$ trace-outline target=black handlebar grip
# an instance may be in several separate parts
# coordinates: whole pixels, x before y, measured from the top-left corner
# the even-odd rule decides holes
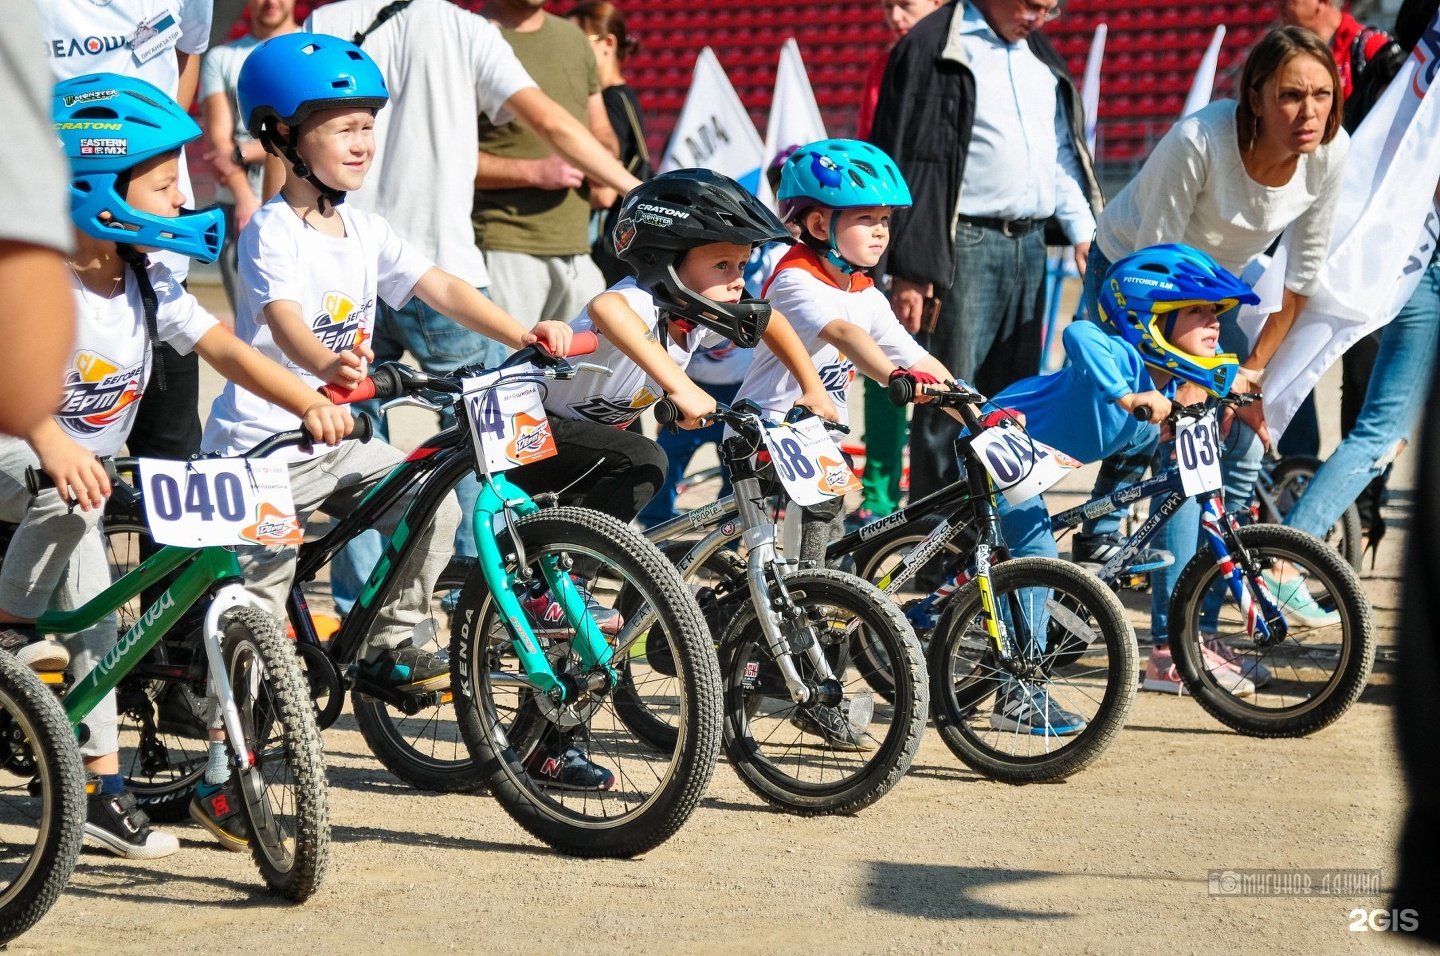
[[[661,400],[654,405],[654,412],[657,425],[663,428],[671,426],[680,420],[681,416],[679,409],[669,398]]]
[[[27,467],[25,474],[25,482],[27,490],[32,496],[38,494],[41,489],[54,487],[54,482],[46,472],[39,468]]]
[[[1152,409],[1148,406],[1138,406],[1132,410],[1132,415],[1137,421],[1144,422],[1149,422],[1152,418]]]
[[[897,407],[907,405],[913,401],[915,394],[915,386],[913,380],[904,376],[896,376],[891,378],[887,386],[888,397],[891,403]]]
[[[364,443],[368,443],[374,436],[375,432],[372,420],[367,415],[356,415],[354,419],[352,430],[349,435],[349,439]]]

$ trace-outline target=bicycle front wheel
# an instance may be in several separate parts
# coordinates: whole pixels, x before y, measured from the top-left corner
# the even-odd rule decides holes
[[[1248,600],[1259,614],[1258,581],[1263,581],[1282,614],[1287,634],[1275,643],[1256,642],[1247,625],[1247,611],[1237,601],[1208,547],[1201,550],[1184,569],[1171,596],[1170,641],[1174,662],[1188,690],[1208,713],[1232,729],[1256,737],[1296,737],[1310,735],[1339,719],[1359,697],[1369,677],[1375,652],[1373,614],[1356,573],[1338,553],[1304,531],[1261,523],[1237,529],[1242,554],[1232,554],[1241,572]]]
[[[413,714],[357,690],[352,693],[352,707],[359,730],[377,759],[394,775],[417,789],[439,792],[473,792],[485,786],[485,776],[475,764],[455,718],[451,689],[414,696],[419,707]],[[429,623],[421,626],[433,635],[432,643],[440,654],[448,650],[460,592],[476,563],[474,558],[453,558],[437,580],[431,603]]]
[[[0,848],[0,944],[9,942],[39,921],[59,897],[70,877],[80,851],[86,817],[83,770],[72,730],[55,694],[40,682],[32,671],[9,654],[0,652]]]
[[[293,651],[273,617],[251,608],[238,608],[228,614],[224,627],[223,656],[253,766],[241,769],[239,782],[249,827],[252,856],[266,883],[279,894],[296,902],[307,900],[320,886],[326,871],[330,838],[327,781],[309,688]]]
[[[995,611],[1013,646],[1007,667],[986,627],[987,618],[977,580],[958,591],[937,627],[930,648],[931,700],[936,727],[947,746],[965,765],[997,780],[1015,784],[1060,780],[1086,768],[1103,754],[1128,719],[1136,691],[1137,652],[1135,634],[1117,597],[1100,580],[1074,565],[1051,558],[1018,558],[992,566],[990,575]]]
[[[561,703],[527,683],[512,647],[513,639],[478,568],[464,587],[451,646],[452,685],[460,728],[478,763],[488,769],[491,793],[525,830],[561,852],[584,857],[631,857],[661,844],[689,818],[708,785],[718,755],[720,731],[719,676],[708,630],[690,589],[654,545],[613,518],[584,508],[547,508],[515,521],[529,577],[522,577],[509,531],[501,532],[509,581],[544,582],[543,563],[571,570],[591,597],[591,614],[603,630],[628,636],[616,612],[622,591],[639,595],[629,618],[639,621],[646,608],[654,610],[656,623],[622,650],[655,659],[664,654],[675,678],[645,686],[644,709],[675,731],[673,745],[663,746],[632,729],[607,676],[587,670],[573,646],[572,633],[536,614],[530,623],[556,674],[571,690]],[[549,601],[548,590],[536,595],[525,582],[527,614]]]
[[[806,628],[820,644],[836,682],[837,702],[797,704],[791,696],[765,638],[754,605],[749,603],[735,617],[722,640],[721,655],[725,695],[725,750],[744,784],[769,804],[799,815],[854,813],[877,801],[897,783],[909,766],[923,736],[928,702],[926,669],[917,639],[900,611],[872,585],[849,574],[831,570],[808,570],[785,576],[786,588],[805,616]],[[813,688],[820,687],[819,671],[805,649],[790,653],[801,679]],[[873,693],[865,670],[878,661],[890,678],[887,694]]]

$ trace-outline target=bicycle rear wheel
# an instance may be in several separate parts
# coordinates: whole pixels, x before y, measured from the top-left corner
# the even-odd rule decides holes
[[[1296,737],[1310,735],[1339,719],[1360,698],[1375,658],[1373,613],[1356,574],[1338,553],[1307,533],[1279,525],[1259,524],[1237,529],[1243,554],[1232,555],[1242,572],[1245,587],[1259,612],[1256,578],[1263,575],[1289,629],[1283,640],[1259,647],[1248,630],[1245,610],[1237,603],[1208,547],[1201,550],[1184,569],[1172,594],[1170,643],[1175,664],[1189,691],[1207,712],[1234,730],[1256,737]],[[1223,672],[1237,669],[1250,686],[1238,685]]]
[[[1293,508],[1322,463],[1317,459],[1307,456],[1292,456],[1283,459],[1275,466],[1272,476],[1274,498],[1281,520]],[[1358,573],[1361,569],[1363,528],[1358,508],[1352,503],[1330,529],[1322,536],[1324,541],[1342,555],[1350,566]]]
[[[424,703],[414,715],[357,690],[352,693],[352,707],[359,730],[377,759],[394,775],[417,789],[439,792],[471,792],[485,788],[486,777],[476,766],[455,718],[451,690],[423,695]],[[437,580],[430,609],[435,644],[441,656],[448,652],[460,591],[477,564],[474,558],[453,558]]]
[[[79,752],[69,723],[56,697],[36,676],[9,654],[0,652],[0,944],[7,943],[34,925],[47,913],[67,884],[80,852],[86,817],[84,779]]]
[[[223,656],[253,766],[241,770],[239,783],[249,827],[252,856],[266,883],[280,895],[300,903],[316,892],[325,876],[330,838],[327,782],[313,705],[295,654],[273,618],[253,608],[237,608],[229,613],[224,624]]]
[[[620,713],[613,689],[582,690],[590,678],[567,636],[551,629],[538,639],[558,676],[574,689],[562,705],[527,684],[512,649],[512,640],[479,569],[464,588],[451,648],[452,684],[460,727],[477,761],[488,770],[491,793],[525,830],[561,852],[584,857],[628,857],[647,851],[670,837],[690,816],[709,783],[718,754],[720,731],[719,677],[708,629],[689,589],[655,546],[611,517],[584,508],[547,508],[515,521],[529,572],[543,582],[542,562],[555,561],[560,568],[583,567],[588,591],[600,608],[614,608],[621,591],[633,589],[661,626],[651,626],[625,653],[643,645],[649,655],[659,654],[661,641],[672,659],[676,678],[667,697],[647,693],[646,707],[676,729],[674,746],[661,749],[632,730]],[[611,776],[608,784],[596,773],[589,784],[567,780],[556,768],[573,749]],[[519,570],[513,545],[506,557],[512,581]]]
[[[1031,666],[1022,674],[1013,673],[1003,665],[985,625],[986,616],[978,580],[958,592],[938,625],[930,649],[931,701],[936,727],[948,747],[966,765],[997,780],[1015,784],[1059,780],[1083,770],[1104,753],[1128,718],[1136,691],[1136,638],[1118,598],[1102,582],[1075,565],[1049,558],[1017,558],[991,567],[991,585],[997,614]],[[1042,617],[1046,618],[1044,654],[1035,638]],[[1058,721],[1051,719],[1046,699],[1069,715]]]

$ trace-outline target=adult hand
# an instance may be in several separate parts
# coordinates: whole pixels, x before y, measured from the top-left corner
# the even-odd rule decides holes
[[[588,181],[590,189],[590,205],[593,210],[608,210],[619,200],[620,194],[616,189],[592,181]]]
[[[253,194],[253,192],[243,196],[237,194],[235,207],[236,227],[237,234],[244,229],[252,217],[259,209],[261,205]]]
[[[553,153],[543,159],[533,161],[530,168],[532,184],[535,188],[550,190],[560,190],[578,188],[584,184],[585,180],[584,174],[559,155]]]
[[[1237,414],[1241,421],[1255,431],[1262,443],[1263,450],[1268,453],[1271,447],[1271,440],[1264,414],[1263,403],[1258,398],[1254,403],[1244,406],[1227,406],[1220,422],[1220,437],[1225,440],[1232,428]]]
[[[1084,242],[1078,243],[1074,246],[1074,259],[1077,272],[1082,281],[1085,276],[1088,263],[1088,259],[1092,243],[1088,241]]]
[[[898,277],[891,277],[891,299],[892,309],[898,320],[905,329],[913,334],[920,331],[924,313],[925,301],[933,295],[933,284],[922,284]]]

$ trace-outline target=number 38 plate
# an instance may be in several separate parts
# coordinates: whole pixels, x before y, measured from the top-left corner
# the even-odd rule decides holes
[[[187,462],[141,458],[139,466],[147,522],[151,536],[158,543],[192,548],[243,545],[298,546],[303,539],[292,497],[287,464],[280,462],[239,459],[215,459]]]
[[[833,440],[828,436],[821,419],[809,418],[794,424],[767,424],[764,440],[777,474],[789,497],[798,505],[811,506],[858,489],[860,484]]]

